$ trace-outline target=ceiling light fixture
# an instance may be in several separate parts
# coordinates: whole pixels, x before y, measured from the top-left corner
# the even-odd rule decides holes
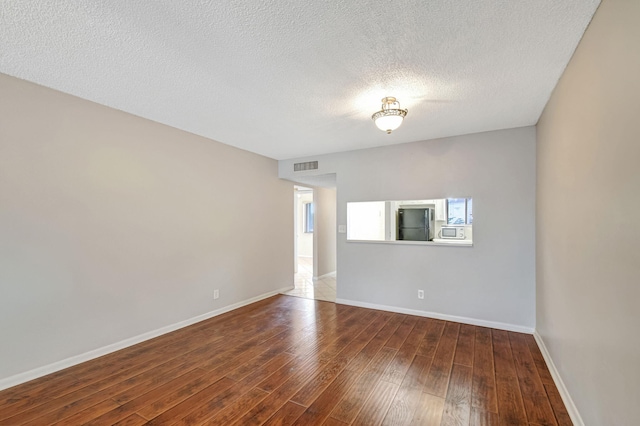
[[[400,105],[395,97],[386,97],[382,99],[382,109],[372,115],[372,118],[379,129],[385,131],[388,135],[402,124],[404,117],[407,115],[408,109],[400,109]]]

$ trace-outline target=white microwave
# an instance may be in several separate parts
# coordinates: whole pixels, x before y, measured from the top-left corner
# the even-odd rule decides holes
[[[440,238],[445,239],[465,239],[465,228],[461,226],[442,226],[440,233]]]

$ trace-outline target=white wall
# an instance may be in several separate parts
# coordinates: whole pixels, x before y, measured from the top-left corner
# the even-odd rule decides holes
[[[317,277],[336,272],[336,190],[328,188],[314,187],[314,199],[316,210],[315,218],[316,222],[314,240],[315,248],[314,271],[314,276]]]
[[[337,225],[346,224],[346,202],[365,201],[427,199],[468,196],[474,199],[474,247],[453,247],[346,242],[346,234],[338,234],[337,246],[338,298],[352,301],[468,318],[532,330],[535,325],[535,128],[529,127],[492,132],[284,161],[279,162],[279,177],[295,180],[297,175],[337,173]],[[319,170],[293,173],[293,162],[319,160]],[[425,300],[417,299],[417,289],[425,289]]]
[[[292,184],[278,179],[276,161],[0,74],[0,380],[175,323],[293,284],[293,216],[291,206]],[[213,301],[213,289],[220,289],[220,299]]]
[[[640,3],[636,0],[603,0],[565,72],[559,82],[538,124],[537,243],[537,330],[586,425],[640,425],[640,308],[640,222],[638,218],[640,207]]]

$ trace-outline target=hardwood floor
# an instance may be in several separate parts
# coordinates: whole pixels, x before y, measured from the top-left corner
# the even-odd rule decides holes
[[[160,337],[0,392],[0,425],[71,425],[169,425],[333,425],[571,425],[569,417],[533,337],[523,334],[286,296],[276,296]]]

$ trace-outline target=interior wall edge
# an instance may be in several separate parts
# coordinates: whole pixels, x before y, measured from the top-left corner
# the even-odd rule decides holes
[[[311,279],[313,279],[313,281],[321,280],[322,279],[331,277],[335,278],[337,275],[337,271],[333,271],[319,276],[315,276]]]
[[[575,426],[583,426],[585,425],[579,412],[574,402],[557,369],[541,335],[535,329],[533,335],[545,361],[548,369],[552,377],[570,417]]]
[[[99,348],[80,354],[46,365],[27,371],[4,378],[0,378],[0,391],[47,375],[120,350],[157,337],[197,323],[259,301],[276,295],[282,292],[292,290],[295,286],[287,286],[230,305],[148,332]]]
[[[385,305],[376,304],[345,299],[338,298],[335,303],[364,308],[373,309],[391,312],[411,315],[460,323],[514,332],[530,334],[534,334],[535,329],[528,327],[519,325],[479,319],[432,312]]]

